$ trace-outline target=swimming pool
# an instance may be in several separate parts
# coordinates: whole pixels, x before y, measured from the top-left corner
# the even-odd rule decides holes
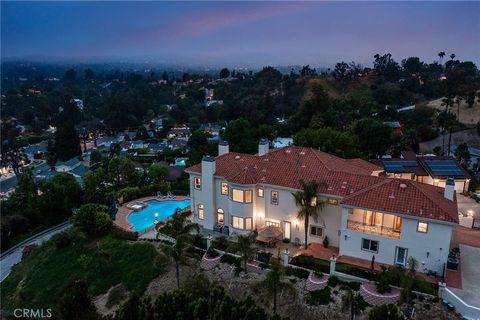
[[[186,199],[187,200],[165,200],[161,201],[155,200],[149,200],[145,202],[149,205],[145,208],[137,211],[133,211],[129,214],[127,219],[132,225],[131,230],[136,231],[142,231],[154,225],[155,219],[160,222],[172,215],[175,211],[178,208],[182,209],[190,205],[190,200]],[[155,217],[156,213],[159,216]]]

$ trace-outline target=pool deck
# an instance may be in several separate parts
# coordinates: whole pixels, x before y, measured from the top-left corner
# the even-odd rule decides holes
[[[118,209],[114,223],[118,227],[132,232],[131,227],[133,226],[128,220],[128,215],[136,210],[127,207],[129,204],[137,202],[145,202],[151,200],[163,201],[172,200],[187,200],[191,198],[187,196],[175,196],[175,198],[158,197],[154,196],[151,196],[133,200],[125,203]],[[139,232],[138,231],[139,235],[152,231],[154,228],[154,226],[151,227]]]

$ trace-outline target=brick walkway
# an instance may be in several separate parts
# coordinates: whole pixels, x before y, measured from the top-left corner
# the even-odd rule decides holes
[[[320,278],[319,278],[312,272],[310,272],[309,276],[306,283],[305,287],[307,291],[314,291],[323,289],[327,286],[328,280],[329,279],[328,275],[324,275]]]
[[[125,203],[118,209],[114,223],[117,227],[131,231],[132,224],[127,219],[129,214],[134,210],[127,207],[129,204],[137,202],[144,202],[150,200],[164,201],[169,200],[184,200],[190,198],[186,196],[176,196],[175,199],[163,198],[159,198],[155,196],[151,196],[138,199]],[[153,230],[154,227],[152,227],[138,233],[143,234]]]
[[[383,294],[379,294],[376,289],[375,283],[363,283],[360,288],[360,294],[366,302],[372,305],[389,304],[395,304],[399,300],[400,294],[400,290],[396,288],[391,287],[391,292]]]
[[[296,256],[304,254],[305,255],[310,255],[320,259],[327,260],[328,260],[333,256],[338,257],[339,253],[339,248],[330,246],[326,248],[322,245],[317,243],[311,243],[306,250],[303,246],[292,255]]]
[[[205,253],[202,258],[200,266],[201,268],[202,269],[207,271],[212,269],[216,267],[220,261],[221,257],[221,255],[218,256],[214,258],[207,257],[207,254]]]

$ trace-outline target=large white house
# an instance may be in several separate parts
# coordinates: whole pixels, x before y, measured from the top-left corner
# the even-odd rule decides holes
[[[290,146],[269,150],[268,140],[260,140],[258,154],[252,155],[229,152],[229,146],[225,143],[219,144],[219,157],[205,156],[201,163],[186,169],[190,176],[191,207],[194,220],[207,229],[213,229],[219,225],[228,226],[231,232],[244,233],[270,225],[282,228],[284,238],[301,243],[304,238],[304,221],[299,221],[296,216],[297,210],[292,193],[300,189],[299,180],[309,181],[313,180],[326,182],[327,186],[318,190],[318,200],[324,201],[326,205],[320,214],[322,218],[317,221],[311,220],[308,229],[308,242],[322,243],[327,236],[331,246],[339,247],[339,254],[369,260],[374,256],[378,263],[405,265],[409,256],[415,257],[420,263],[419,271],[433,270],[441,273],[448,257],[452,228],[459,222],[453,178],[448,181],[445,189],[411,180],[381,177],[372,174],[379,167],[360,159],[343,159],[314,149]]]

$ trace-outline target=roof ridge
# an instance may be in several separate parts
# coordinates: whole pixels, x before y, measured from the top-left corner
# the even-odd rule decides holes
[[[361,194],[368,191],[373,189],[381,185],[389,183],[398,178],[384,178],[384,180],[380,181],[369,186],[359,190],[351,194],[344,196],[342,202],[348,200]],[[380,177],[378,178],[383,178],[381,177]]]
[[[426,197],[427,197],[432,204],[441,211],[447,216],[453,218],[450,214],[450,213],[445,210],[442,206],[438,205],[436,200],[431,198],[430,194],[426,193],[425,190],[433,186],[432,190],[436,189],[440,191],[442,188],[435,186],[427,184],[425,184],[425,185],[429,186],[425,188],[423,182],[420,186],[420,183],[414,183],[417,181],[410,181],[412,185]],[[445,199],[454,203],[456,202],[456,192],[454,192],[454,200],[452,201],[444,197]]]

